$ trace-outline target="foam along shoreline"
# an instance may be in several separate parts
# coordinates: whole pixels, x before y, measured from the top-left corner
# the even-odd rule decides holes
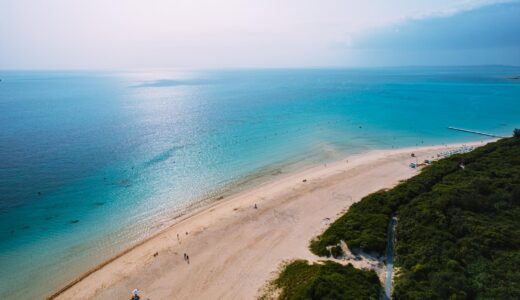
[[[411,161],[436,158],[439,153],[458,149],[464,145],[480,147],[491,140],[480,142],[371,151],[357,155],[353,155],[329,164],[310,167],[245,190],[196,210],[178,219],[170,226],[89,271],[48,297],[48,299],[116,299],[130,297],[132,289],[139,288],[143,299],[207,299],[224,298],[247,299],[255,298],[264,284],[275,275],[280,264],[284,261],[298,258],[314,261],[319,259],[308,250],[309,241],[327,227],[328,223],[346,211],[350,205],[370,193],[383,188],[388,188],[416,174],[418,170],[408,167]],[[184,252],[191,256],[189,265],[184,258]]]

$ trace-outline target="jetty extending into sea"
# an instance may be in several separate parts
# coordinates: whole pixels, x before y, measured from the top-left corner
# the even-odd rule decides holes
[[[448,129],[465,132],[476,134],[493,137],[498,138],[506,138],[505,136],[501,136],[493,134],[476,131],[467,129],[460,128],[449,126],[448,125]]]

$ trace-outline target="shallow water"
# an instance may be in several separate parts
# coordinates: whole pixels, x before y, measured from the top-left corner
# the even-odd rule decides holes
[[[195,71],[85,72],[0,72],[0,269],[0,293],[9,299],[29,299],[40,298],[81,273],[156,230],[158,225],[169,221],[187,205],[201,199],[215,198],[223,192],[243,186],[252,179],[260,181],[295,168],[295,164],[315,163],[333,160],[349,153],[358,153],[373,149],[480,140],[485,137],[447,130],[447,125],[509,135],[514,127],[520,127],[520,81],[508,80],[507,76],[520,74],[520,68],[498,67],[469,67],[465,68],[422,68]]]

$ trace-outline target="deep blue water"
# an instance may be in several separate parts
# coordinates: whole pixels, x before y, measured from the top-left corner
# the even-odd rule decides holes
[[[336,159],[348,153],[357,153],[373,149],[480,140],[481,136],[447,130],[448,125],[507,135],[520,125],[520,81],[507,79],[507,75],[520,75],[520,68],[502,67],[434,68],[187,71],[111,72],[0,72],[0,243],[0,294],[9,299],[29,299],[40,298],[95,265],[153,232],[161,223],[168,222],[188,204],[202,199],[213,198],[252,179],[265,180],[280,172],[288,172],[298,164],[313,163]]]

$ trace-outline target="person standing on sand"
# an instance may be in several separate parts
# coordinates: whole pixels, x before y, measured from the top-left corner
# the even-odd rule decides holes
[[[189,265],[189,257],[190,256],[186,255],[186,260]]]
[[[139,294],[138,296],[139,291],[138,289],[134,289],[132,292],[133,296],[132,296],[131,300],[138,300],[140,299]]]
[[[187,258],[187,254],[185,253],[184,253],[184,258],[185,262]]]

